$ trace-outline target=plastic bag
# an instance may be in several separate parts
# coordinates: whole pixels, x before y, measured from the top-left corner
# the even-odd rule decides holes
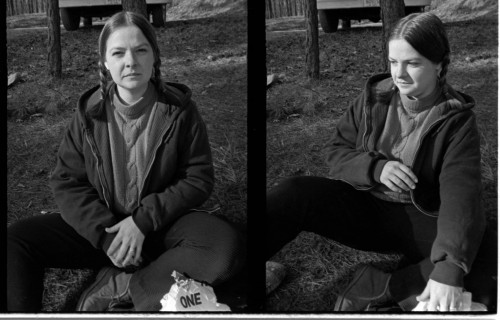
[[[172,286],[169,292],[165,294],[161,301],[162,307],[160,311],[171,312],[194,312],[207,311],[226,312],[231,311],[227,305],[218,303],[212,287],[210,286],[185,277],[178,272],[174,271],[172,274],[176,282]]]
[[[483,304],[475,302],[472,302],[472,296],[470,292],[466,291],[462,293],[462,298],[461,296],[462,301],[459,303],[459,307],[457,311],[458,312],[485,312],[487,311],[487,307]],[[427,311],[427,306],[428,302],[424,301],[423,302],[419,302],[418,305],[411,311]]]

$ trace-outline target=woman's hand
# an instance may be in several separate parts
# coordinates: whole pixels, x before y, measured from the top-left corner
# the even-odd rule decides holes
[[[138,266],[142,261],[141,255],[142,251],[142,248],[145,237],[135,223],[130,216],[113,226],[104,230],[108,233],[118,233],[112,242],[107,252],[107,254],[115,266],[122,268],[132,265]]]
[[[395,192],[409,191],[415,188],[418,181],[418,179],[411,169],[405,165],[397,161],[388,161],[384,166],[381,173],[380,178],[381,183],[385,185],[391,190]]]
[[[421,302],[427,302],[427,311],[438,311],[442,312],[453,311],[457,311],[460,306],[462,294],[463,291],[461,287],[457,287],[440,283],[431,279],[429,279],[426,287],[421,295],[417,297],[417,300]]]

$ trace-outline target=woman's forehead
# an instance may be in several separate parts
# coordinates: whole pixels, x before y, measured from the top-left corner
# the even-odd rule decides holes
[[[404,39],[394,39],[389,42],[388,47],[389,58],[395,58],[408,60],[409,59],[423,59],[424,57]]]
[[[140,44],[144,44],[151,45],[147,39],[144,34],[137,26],[133,25],[128,25],[126,26],[120,27],[111,32],[106,42],[108,49],[114,46],[132,44],[136,45]]]

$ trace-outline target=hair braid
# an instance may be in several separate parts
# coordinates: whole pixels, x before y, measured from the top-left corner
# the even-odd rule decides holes
[[[108,72],[107,70],[101,61],[99,61],[98,65],[99,69],[100,87],[101,97],[103,101],[105,98],[107,86],[107,76]]]
[[[162,79],[161,76],[161,72],[160,68],[161,62],[159,58],[154,64],[153,67],[153,74],[152,79],[158,92],[161,93],[165,92],[166,89],[165,84]]]
[[[439,76],[439,83],[440,87],[444,87],[446,83],[446,76],[448,71],[448,67],[450,63],[450,58],[449,54],[446,54],[443,58],[441,64],[442,64],[442,68],[440,73]]]

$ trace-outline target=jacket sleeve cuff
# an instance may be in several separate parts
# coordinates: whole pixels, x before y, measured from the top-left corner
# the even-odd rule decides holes
[[[102,242],[102,246],[101,244],[102,249],[106,255],[110,246],[116,235],[116,233],[107,233],[104,235],[104,239]]]
[[[152,222],[147,215],[146,215],[142,213],[138,210],[137,210],[133,213],[132,218],[133,220],[137,226],[143,234],[145,236],[154,230],[154,226]]]
[[[441,261],[436,263],[434,269],[430,275],[430,279],[448,285],[459,287],[464,287],[464,280],[463,280],[465,273],[463,269],[452,263],[448,261]]]
[[[375,165],[373,171],[373,178],[377,183],[381,183],[380,178],[382,171],[385,165],[385,164],[389,161],[384,159],[385,160],[379,160]]]

